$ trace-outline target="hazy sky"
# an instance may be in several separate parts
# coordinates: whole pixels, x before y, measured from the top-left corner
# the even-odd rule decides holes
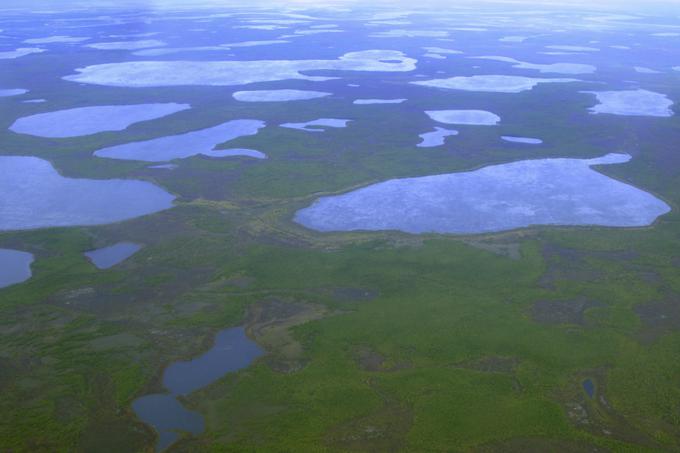
[[[500,5],[511,6],[517,8],[542,6],[547,7],[564,7],[577,8],[587,11],[607,10],[612,11],[637,11],[641,13],[660,11],[670,12],[675,16],[680,17],[680,0],[420,0],[416,2],[408,0],[218,0],[1,0],[0,10],[12,8],[26,8],[40,10],[57,10],[68,7],[93,7],[99,5],[108,7],[125,6],[134,6],[158,9],[181,6],[192,7],[223,7],[227,8],[237,6],[274,6],[282,8],[310,8],[314,9],[340,7],[359,8],[363,9],[373,7],[396,9],[404,8],[409,10],[418,9],[454,9],[459,6]]]

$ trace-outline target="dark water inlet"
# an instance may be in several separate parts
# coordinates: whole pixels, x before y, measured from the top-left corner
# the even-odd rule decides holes
[[[264,352],[258,345],[247,337],[243,326],[222,330],[216,335],[213,347],[207,352],[192,360],[177,362],[167,367],[163,375],[163,386],[169,390],[169,394],[156,394],[146,395],[137,399],[132,403],[132,407],[139,419],[153,427],[159,434],[156,451],[162,451],[178,440],[182,431],[197,435],[205,429],[202,416],[196,412],[187,410],[176,397],[182,395],[186,395],[208,385],[227,374],[247,367]]]

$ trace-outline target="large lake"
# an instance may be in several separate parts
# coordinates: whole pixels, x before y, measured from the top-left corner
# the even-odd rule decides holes
[[[149,214],[170,208],[175,197],[159,187],[144,181],[121,179],[100,180],[67,178],[60,175],[49,162],[35,157],[17,156],[0,156],[0,204],[0,231],[42,228],[46,227],[95,225],[111,223]]]
[[[592,169],[593,165],[624,163],[631,157],[621,154],[610,154],[598,159],[536,159],[485,167],[476,171],[389,180],[340,195],[323,197],[296,213],[295,221],[309,228],[321,231],[398,230],[410,233],[448,233],[467,234],[495,232],[537,225],[592,225],[628,227],[649,225],[671,209],[666,203],[650,194],[606,176]]]
[[[85,107],[41,113],[20,118],[10,127],[13,132],[43,137],[61,138],[88,135],[106,131],[120,131],[138,122],[153,120],[190,108],[188,104],[165,103],[167,104],[152,104],[118,105]]]

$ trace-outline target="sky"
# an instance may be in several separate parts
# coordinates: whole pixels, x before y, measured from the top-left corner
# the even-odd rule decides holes
[[[680,18],[680,0],[420,0],[416,2],[408,0],[207,0],[0,0],[0,11],[14,9],[27,9],[39,11],[57,11],[61,9],[104,7],[108,8],[125,7],[134,7],[158,9],[184,7],[191,8],[229,8],[241,6],[270,7],[285,9],[323,9],[344,8],[361,9],[374,8],[420,10],[449,9],[464,6],[494,5],[519,8],[543,7],[550,8],[578,8],[586,12],[599,11],[618,12],[657,13],[670,14]]]
[[[368,7],[375,6],[399,8],[401,3],[409,8],[416,7],[420,5],[437,7],[454,6],[464,4],[477,4],[481,3],[494,4],[576,6],[592,8],[627,8],[644,9],[654,5],[680,6],[680,0],[538,0],[460,0],[456,1],[446,0],[422,0],[415,4],[409,0],[267,0],[2,0],[2,6],[39,6],[45,8],[57,8],[71,4],[88,5],[94,5],[104,3],[113,5],[118,4],[138,4],[147,6],[151,4],[158,7],[181,5],[191,6],[206,5],[229,7],[236,5],[254,5],[301,6],[317,7],[344,5],[359,7]],[[676,13],[680,16],[680,10]]]

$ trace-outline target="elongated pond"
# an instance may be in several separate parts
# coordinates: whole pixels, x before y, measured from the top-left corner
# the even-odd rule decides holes
[[[119,242],[119,243],[106,247],[90,251],[85,253],[85,256],[92,261],[95,266],[100,269],[108,269],[124,261],[141,249],[141,245],[129,242]]]
[[[264,122],[256,120],[233,120],[210,128],[189,132],[183,134],[161,137],[151,140],[127,143],[98,150],[93,154],[98,157],[126,160],[135,160],[151,162],[160,162],[190,157],[200,154],[209,155],[214,152],[219,153],[213,149],[219,144],[230,141],[240,137],[255,135],[259,130],[265,126]]]
[[[177,396],[187,395],[214,382],[228,373],[245,368],[264,353],[258,345],[247,337],[243,326],[222,330],[216,335],[213,347],[208,351],[195,359],[177,362],[168,366],[164,372],[162,382],[169,393],[147,395],[139,398],[133,402],[132,407],[138,417],[157,431],[159,436],[155,451],[162,451],[179,439],[181,431],[196,435],[201,433],[205,427],[201,414],[186,409],[177,398]]]
[[[106,131],[120,131],[138,122],[153,120],[190,108],[188,104],[165,103],[167,104],[152,104],[118,105],[83,107],[42,113],[20,118],[10,127],[13,132],[43,137],[62,138],[88,135]]]

